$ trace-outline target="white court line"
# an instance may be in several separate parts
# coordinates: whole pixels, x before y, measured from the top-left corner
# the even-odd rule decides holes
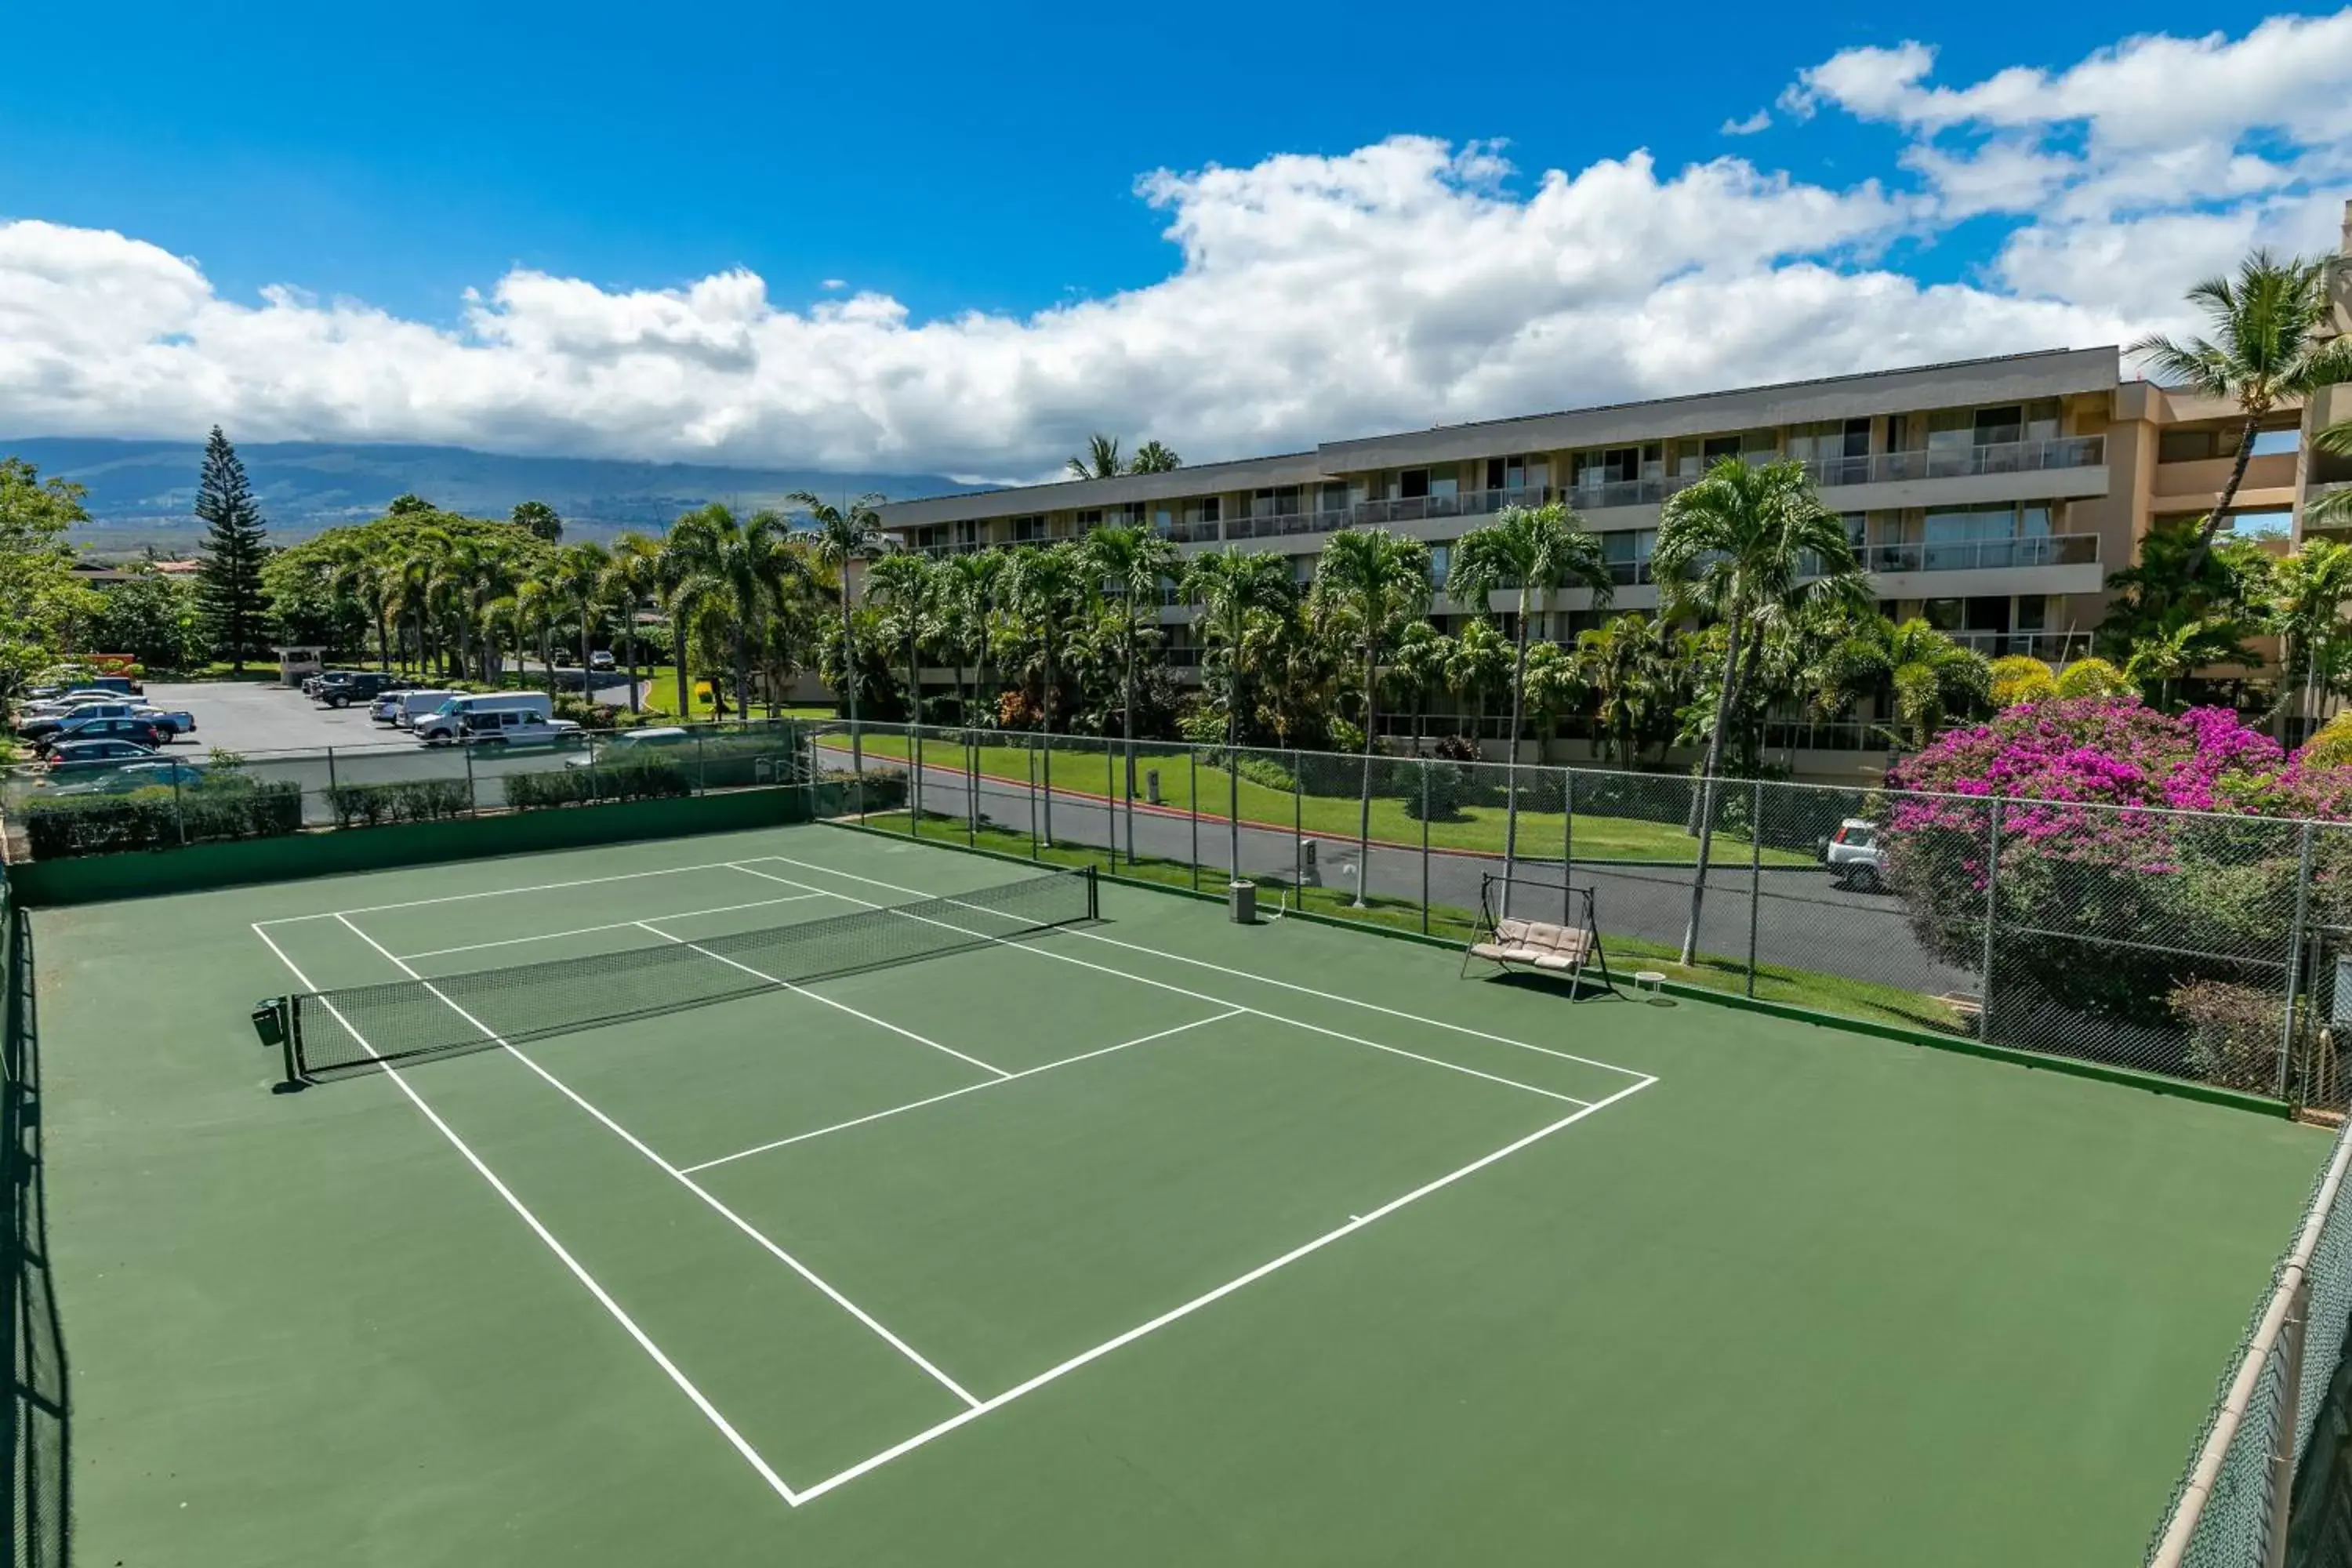
[[[1241,1004],[1120,969],[912,913],[902,908],[881,905],[836,891],[834,897],[969,936],[972,936],[1215,1005],[1228,1007],[1306,1031],[1328,1037],[1456,1073],[1486,1080],[1568,1104],[1586,1107],[1592,1102],[1501,1076]],[[807,884],[759,870],[748,863],[737,863],[735,869],[777,883],[817,890]],[[934,901],[957,902],[951,898]]]
[[[1610,1062],[1584,1057],[1341,994],[1330,993],[1204,960],[1126,942],[1097,932],[1071,929],[1067,934],[1339,1003],[1634,1078],[1654,1079],[1654,1075]],[[782,856],[761,856],[729,864],[744,870],[751,863],[772,862],[789,864],[884,889],[931,898],[921,889],[903,887],[876,879]]]
[[[803,1489],[803,1500],[812,1500],[1118,1349],[1174,1322],[1366,1226],[1511,1155],[1592,1114],[1655,1083],[1650,1077],[1575,1111],[1517,1141],[1381,1205],[1242,1275],[884,1450]]]
[[[726,1220],[765,1249],[970,1406],[981,1403],[955,1381],[843,1294],[533,1059],[488,1026],[381,945],[343,915],[333,917],[457,1013],[458,1016],[567,1097]]]
[[[383,1070],[424,1116],[459,1153],[763,1479],[789,1505],[795,1507],[803,1500],[588,1271],[390,1063],[383,1063]],[[318,989],[261,927],[266,922],[254,922],[252,930],[306,991]],[[328,1002],[327,1010],[371,1056],[381,1059],[373,1047]]]
[[[824,1005],[992,1074],[1001,1081],[1013,1078],[1014,1074],[824,994],[781,979],[701,945],[663,931],[647,920],[631,922],[659,938],[719,962],[763,982]],[[815,896],[838,897],[814,889]],[[682,917],[666,916],[666,920]]]
[[[488,889],[480,891],[354,908],[349,910],[274,919],[254,922],[257,930],[262,927],[463,901],[531,892],[554,890],[696,871],[726,868],[730,863],[712,862],[517,887]]]
[[[400,954],[404,960],[422,959],[638,927],[642,921],[622,921],[604,924]],[[834,895],[818,893],[806,893],[680,912],[656,917],[664,920],[676,921],[745,910]]]
[[[1114,1045],[1017,1071],[1002,1079],[975,1084],[796,1135],[777,1140],[681,1168],[689,1174],[848,1129],[860,1126],[1055,1069],[1112,1054],[1241,1015],[1242,1010],[1234,1009]]]

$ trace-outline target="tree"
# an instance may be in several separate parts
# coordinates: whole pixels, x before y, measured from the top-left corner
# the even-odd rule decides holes
[[[2352,485],[2343,485],[2310,503],[2306,510],[2305,525],[2339,526],[2352,522]],[[2352,418],[2336,423],[2316,433],[2314,437],[2314,447],[2333,455],[2352,458]]]
[[[1125,791],[1129,805],[1127,825],[1129,860],[1134,859],[1132,800],[1136,791],[1135,714],[1139,647],[1147,616],[1156,622],[1162,580],[1173,576],[1180,566],[1173,543],[1150,528],[1118,523],[1095,530],[1079,545],[1098,592],[1117,601],[1121,675],[1121,730],[1123,740]]]
[[[1415,756],[1421,753],[1424,730],[1423,710],[1430,694],[1445,689],[1445,668],[1452,652],[1452,641],[1426,619],[1413,619],[1399,630],[1390,658],[1390,675],[1402,700],[1412,706],[1413,725],[1412,747]]]
[[[2196,284],[2185,297],[2204,312],[2215,335],[2178,342],[2163,333],[2150,334],[2130,347],[2158,374],[2200,393],[2232,403],[2242,417],[2235,463],[2212,511],[2206,516],[2194,539],[2191,566],[2202,563],[2243,480],[2261,422],[2282,404],[2307,397],[2327,384],[2352,380],[2352,338],[2332,337],[2332,306],[2326,288],[2329,258],[2283,258],[2259,248],[2243,260],[2235,278],[2218,276]]]
[[[1242,879],[1237,821],[1240,727],[1246,689],[1246,645],[1253,622],[1287,615],[1295,599],[1295,585],[1285,559],[1272,554],[1242,552],[1230,546],[1221,551],[1195,555],[1188,562],[1180,588],[1188,602],[1200,607],[1202,630],[1223,657],[1226,690],[1226,759],[1234,820],[1229,867],[1234,879]]]
[[[583,697],[593,697],[586,681],[592,644],[604,597],[612,558],[605,546],[594,541],[582,541],[560,549],[555,554],[548,579],[561,598],[579,616],[579,654]]]
[[[1379,670],[1404,624],[1423,624],[1431,598],[1429,551],[1423,542],[1379,530],[1349,530],[1331,535],[1319,554],[1309,603],[1318,618],[1328,617],[1343,629],[1342,639],[1360,670],[1362,758],[1360,796],[1360,844],[1354,907],[1364,908],[1367,879]]]
[[[950,641],[956,656],[960,716],[963,723],[970,724],[974,705],[983,706],[993,722],[995,705],[992,698],[983,705],[963,698],[963,665],[967,655],[977,656],[976,687],[982,689],[989,688],[992,636],[1009,563],[1008,552],[994,548],[947,556],[942,592],[949,612]]]
[[[1766,622],[1792,620],[1812,597],[1858,600],[1867,593],[1843,521],[1821,503],[1802,463],[1788,459],[1753,467],[1737,457],[1721,458],[1695,483],[1669,497],[1663,510],[1651,564],[1675,613],[1696,613],[1727,626],[1726,653],[1702,769],[1698,858],[1680,962],[1687,967],[1696,957],[1725,740],[1747,682],[1760,661]]]
[[[394,518],[420,514],[436,513],[439,510],[436,505],[413,492],[404,492],[387,504],[385,516]]]
[[[722,605],[727,613],[738,717],[749,715],[751,649],[754,630],[788,594],[806,587],[812,575],[802,548],[789,540],[787,524],[780,514],[763,510],[743,523],[724,504],[713,502],[681,516],[671,529],[671,544],[682,556],[688,576],[681,594],[687,601]]]
[[[868,492],[840,507],[823,501],[814,491],[793,491],[786,500],[808,513],[815,531],[811,552],[818,563],[835,574],[840,618],[839,628],[844,652],[841,667],[845,679],[845,694],[851,730],[854,773],[862,774],[862,742],[858,731],[857,679],[858,661],[851,610],[850,563],[874,558],[886,547],[877,510],[884,499],[880,494]]]
[[[1117,478],[1129,471],[1127,462],[1123,459],[1118,439],[1100,433],[1090,436],[1086,454],[1069,458],[1067,467],[1074,478],[1083,480]]]
[[[1181,467],[1181,459],[1178,453],[1154,438],[1145,441],[1139,446],[1127,469],[1128,473],[1139,475],[1170,472]]]
[[[2326,699],[2338,689],[2352,643],[2347,637],[2343,605],[2352,598],[2352,548],[2334,540],[2313,537],[2273,568],[2273,596],[2269,625],[2283,645],[2281,677],[2270,718],[2283,728],[2290,709],[2300,703],[2305,717],[2316,721]]]
[[[1483,615],[1474,616],[1451,640],[1446,668],[1446,686],[1457,698],[1472,706],[1472,739],[1481,734],[1487,699],[1507,678],[1511,647],[1490,619]]]
[[[2204,619],[2181,619],[2136,644],[2123,668],[2125,678],[2145,689],[2152,685],[2157,689],[2157,707],[2168,709],[2173,683],[2189,677],[2209,663],[2216,662],[2231,645],[2231,629],[2219,621]]]
[[[1638,612],[1617,616],[1580,636],[1577,648],[1586,684],[1597,700],[1596,714],[1602,739],[1604,759],[1612,753],[1619,767],[1633,766],[1644,743],[1654,737],[1674,708],[1665,668],[1670,653],[1662,624]]]
[[[1990,704],[1991,674],[1985,658],[1916,617],[1898,625],[1874,613],[1854,622],[1850,632],[1829,646],[1809,668],[1807,683],[1821,711],[1833,714],[1853,709],[1864,698],[1884,690],[1891,697],[1895,718],[1912,727],[1923,744],[1952,719],[1969,716]]]
[[[95,650],[126,652],[150,668],[177,668],[195,661],[202,646],[202,620],[193,584],[144,565],[96,595],[95,612],[90,620],[89,641]]]
[[[267,525],[240,460],[220,427],[215,425],[207,438],[194,512],[207,526],[198,576],[200,597],[214,648],[230,658],[234,671],[240,673],[257,647],[267,608],[260,573],[267,552]]]
[[[1052,738],[1060,674],[1058,659],[1069,626],[1087,597],[1088,564],[1076,545],[1066,542],[1017,552],[1008,574],[1007,599],[1022,626],[1038,647],[1043,660],[1041,707],[1045,741],[1043,838],[1052,844]]]
[[[633,530],[619,534],[614,542],[604,585],[605,595],[620,614],[628,689],[628,709],[634,711],[641,708],[636,622],[639,610],[658,595],[661,579],[661,542]]]
[[[552,544],[560,542],[563,527],[562,521],[554,508],[545,502],[533,500],[519,503],[512,509],[511,522],[543,542]]]
[[[905,663],[908,722],[916,726],[923,723],[919,649],[933,634],[938,584],[929,558],[911,552],[895,552],[876,561],[866,575],[866,601],[879,610],[885,636],[902,648]]]
[[[58,479],[41,480],[35,465],[14,458],[0,458],[0,706],[13,703],[26,684],[55,664],[73,644],[74,627],[95,611],[95,595],[72,571],[73,554],[67,534],[74,524],[87,521],[82,488]]]
[[[2200,549],[2201,527],[2194,519],[2156,522],[2138,542],[2137,559],[2128,567],[2108,575],[2112,598],[2097,634],[2097,647],[2110,657],[2125,660],[2140,642],[2170,635],[2189,623],[2206,622],[2229,631],[2217,641],[2227,650],[2221,657],[2242,664],[2259,663],[2258,657],[2240,644],[2263,631],[2272,592],[2271,559],[2257,540],[2235,540],[2210,551]]]
[[[1508,883],[1515,868],[1518,799],[1517,777],[1527,706],[1526,674],[1531,627],[1556,592],[1579,585],[1591,591],[1594,606],[1605,609],[1613,595],[1613,584],[1599,536],[1583,528],[1563,504],[1554,501],[1534,508],[1504,506],[1492,523],[1473,530],[1455,542],[1447,584],[1448,597],[1484,610],[1492,593],[1516,586],[1518,607],[1513,676],[1509,758],[1507,776],[1505,903],[1508,902]]]

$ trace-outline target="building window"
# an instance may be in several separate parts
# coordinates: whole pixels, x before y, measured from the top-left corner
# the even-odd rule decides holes
[[[1451,549],[1449,544],[1434,544],[1429,550],[1429,576],[1433,587],[1442,590],[1450,571]]]
[[[1014,517],[1011,520],[1010,537],[1012,542],[1022,543],[1041,542],[1047,537],[1046,518],[1042,514]]]
[[[2237,539],[2286,538],[2292,533],[2293,515],[2289,510],[2233,511],[2223,518],[2221,529]]]
[[[1932,628],[1948,633],[1962,630],[1965,615],[1965,601],[1956,598],[1938,598],[1923,601],[1922,616]]]
[[[2302,431],[2297,427],[2278,430],[2266,430],[2257,432],[2252,444],[2252,457],[2294,454],[2302,447]]]
[[[1514,456],[1486,459],[1485,488],[1489,490],[1540,489],[1549,484],[1549,464],[1543,458],[1530,456]]]
[[[2022,632],[2038,632],[2047,629],[2048,616],[2048,603],[2046,595],[2022,595],[2018,596],[2014,629]]]
[[[1319,487],[1319,511],[1326,513],[1343,512],[1349,510],[1350,502],[1349,485],[1344,481],[1327,481]]]
[[[1424,499],[1430,494],[1430,471],[1426,469],[1407,469],[1398,475],[1398,494],[1401,499]]]
[[[1221,521],[1221,498],[1212,496],[1185,503],[1184,517],[1186,521],[1195,524],[1215,524]]]

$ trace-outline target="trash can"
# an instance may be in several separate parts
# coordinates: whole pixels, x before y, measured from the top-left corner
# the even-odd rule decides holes
[[[1236,923],[1255,924],[1256,884],[1247,880],[1234,880],[1228,886],[1231,918]]]
[[[1161,804],[1160,775],[1159,769],[1148,769],[1145,773],[1146,797],[1148,804],[1156,806]]]
[[[1310,837],[1301,837],[1298,844],[1298,877],[1301,887],[1318,887],[1322,886],[1318,860],[1318,842]]]

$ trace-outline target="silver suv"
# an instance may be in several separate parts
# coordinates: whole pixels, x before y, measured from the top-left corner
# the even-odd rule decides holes
[[[1875,826],[1862,818],[1844,818],[1825,847],[1823,858],[1837,887],[1874,892],[1883,887],[1885,854]]]

